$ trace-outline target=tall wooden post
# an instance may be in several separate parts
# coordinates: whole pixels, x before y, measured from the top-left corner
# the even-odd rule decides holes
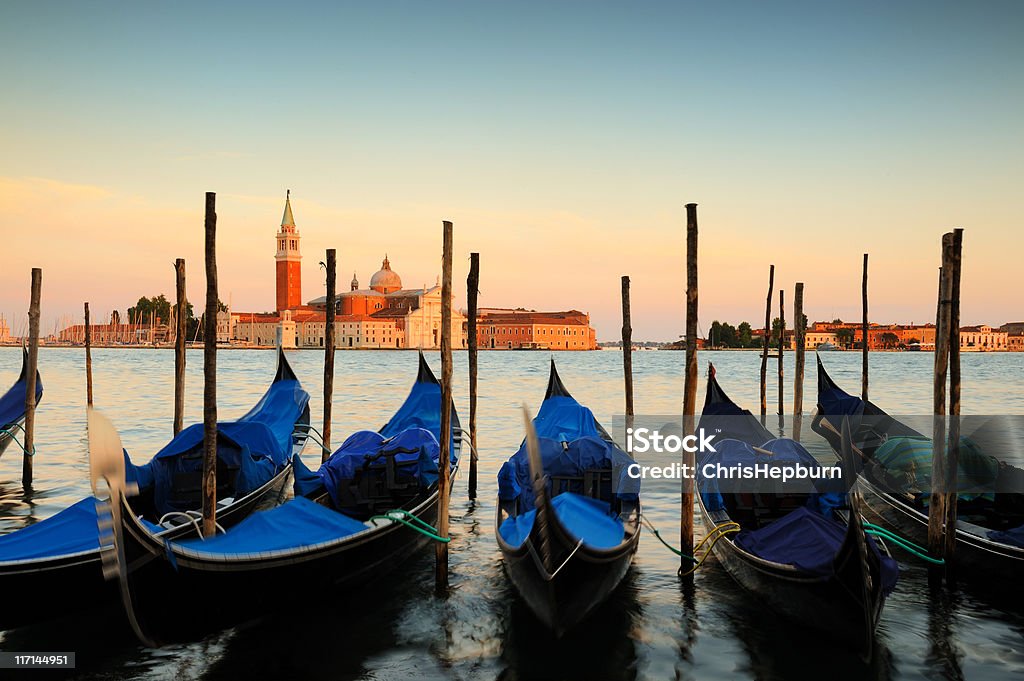
[[[803,290],[805,285],[801,282],[797,282],[795,286],[794,311],[794,328],[795,362],[793,418],[793,440],[800,441],[801,435],[805,350],[805,327],[803,309]]]
[[[767,363],[771,330],[771,307],[773,295],[774,271],[774,264],[770,268],[768,294],[767,292],[762,355],[760,371],[760,413],[762,425],[764,425],[766,414],[766,389]]]
[[[950,379],[949,392],[949,447],[947,455],[945,481],[947,489],[945,507],[945,527],[944,556],[946,561],[947,575],[952,576],[952,571],[955,548],[955,530],[957,521],[959,444],[960,440],[960,347],[959,332],[960,310],[960,290],[962,251],[962,229],[958,228],[952,232],[952,244],[950,256],[951,280],[949,339],[949,375]]]
[[[442,279],[441,302],[441,354],[442,366],[441,389],[441,441],[440,445],[438,495],[438,535],[445,538],[449,536],[450,461],[451,429],[452,375],[451,319],[453,227],[451,221],[443,221]],[[436,542],[435,586],[438,593],[444,593],[448,586],[448,544],[444,542]]]
[[[861,398],[864,402],[868,402],[868,366],[869,348],[868,293],[868,255],[866,252],[863,257],[862,292],[862,393]]]
[[[626,428],[632,428],[634,419],[633,383],[632,360],[632,337],[630,303],[630,280],[628,276],[622,276],[621,281],[622,313],[622,339],[623,361],[625,393],[625,410]]]
[[[698,276],[698,236],[697,203],[686,204],[687,220],[687,238],[686,261],[687,280],[686,303],[686,364],[683,407],[684,429],[685,434],[695,433],[695,414],[697,379]],[[684,472],[688,472],[682,479],[682,491],[680,537],[681,551],[685,554],[691,554],[694,543],[694,481],[695,453],[683,451]],[[688,571],[692,566],[692,559],[687,556],[681,556],[681,567]]]
[[[87,406],[93,406],[93,387],[91,357],[91,327],[89,303],[85,301],[84,306],[84,335],[86,375],[87,401]]]
[[[216,336],[216,319],[219,299],[218,292],[216,254],[216,193],[207,192],[205,210],[205,263],[207,284],[204,329],[204,450],[203,473],[203,536],[212,537],[216,532],[216,475],[217,453]]]
[[[777,381],[778,385],[778,413],[780,420],[784,413],[784,343],[786,326],[785,319],[784,290],[779,289],[780,335],[778,349]]]
[[[40,308],[42,272],[40,268],[31,268],[31,292],[29,312],[29,337],[28,364],[26,380],[25,411],[25,430],[22,479],[23,486],[26,490],[31,487],[33,478],[34,434],[38,356],[40,323]]]
[[[326,461],[331,456],[331,429],[334,375],[335,371],[335,328],[336,306],[336,249],[326,249],[326,281],[327,297],[325,335],[324,390],[323,439],[322,461]]]
[[[175,321],[175,384],[173,434],[177,435],[183,428],[185,384],[187,327],[187,313],[185,261],[182,257],[175,260],[176,296]]]
[[[471,450],[468,489],[468,495],[471,500],[475,500],[477,495],[477,474],[478,462],[476,421],[477,413],[478,338],[477,333],[477,315],[479,284],[479,253],[470,253],[470,270],[467,279],[467,302],[469,386],[469,397],[470,403],[469,423]]]
[[[932,487],[930,495],[928,526],[928,551],[935,556],[944,556],[943,525],[945,518],[946,483],[945,479],[946,411],[946,387],[951,333],[952,265],[953,234],[947,232],[942,239],[942,263],[938,298],[933,383],[933,434]]]

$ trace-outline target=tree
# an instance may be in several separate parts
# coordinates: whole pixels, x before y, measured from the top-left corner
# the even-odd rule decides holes
[[[853,329],[849,328],[839,328],[835,332],[839,345],[844,348],[850,348],[854,341],[855,333]]]
[[[743,347],[745,348],[754,347],[755,343],[752,332],[752,328],[749,322],[744,321],[739,324],[737,329],[738,341],[738,347]]]
[[[884,332],[880,337],[880,343],[883,348],[895,348],[899,343],[899,337],[895,334],[891,332]]]

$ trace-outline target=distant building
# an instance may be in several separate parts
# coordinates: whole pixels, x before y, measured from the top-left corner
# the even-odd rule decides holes
[[[538,349],[561,350],[597,350],[596,332],[590,325],[589,315],[576,310],[560,312],[542,312],[518,309],[491,309],[480,310],[477,323],[478,347],[490,349]]]
[[[276,308],[278,312],[295,308],[301,306],[301,269],[300,236],[296,227],[290,203],[290,190],[288,190],[280,229],[276,236],[277,250],[275,257],[276,265]]]
[[[960,328],[960,351],[1008,351],[1008,333],[986,325],[978,326],[968,326]]]
[[[10,333],[10,329],[7,321],[4,316],[0,315],[0,343],[10,343],[12,340]]]

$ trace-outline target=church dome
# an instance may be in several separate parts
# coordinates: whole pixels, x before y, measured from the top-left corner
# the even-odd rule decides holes
[[[386,255],[382,263],[382,268],[371,277],[370,284],[370,289],[385,293],[389,293],[402,289],[401,277],[391,270],[388,258]]]

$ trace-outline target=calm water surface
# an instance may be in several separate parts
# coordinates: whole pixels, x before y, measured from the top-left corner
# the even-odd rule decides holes
[[[778,620],[738,588],[712,559],[700,570],[692,588],[684,588],[676,576],[677,559],[646,534],[626,584],[588,626],[556,644],[547,638],[516,599],[504,577],[493,533],[497,470],[522,439],[520,404],[538,408],[546,384],[548,352],[486,352],[480,356],[480,497],[476,505],[466,500],[466,466],[457,482],[452,505],[451,594],[446,600],[433,597],[432,553],[410,562],[363,592],[328,600],[298,584],[271,584],[282,600],[315,605],[316,613],[273,619],[216,634],[194,644],[153,650],[135,645],[116,610],[0,634],[0,649],[10,651],[76,650],[78,654],[77,678],[90,679],[717,679],[1024,679],[1024,613],[968,593],[931,598],[922,566],[903,562],[900,584],[886,606],[878,635],[879,654],[867,665],[815,634]],[[27,497],[20,487],[20,453],[9,450],[0,461],[0,534],[49,516],[88,493],[83,354],[80,350],[42,349],[39,361],[46,392],[38,412],[35,491]],[[94,352],[95,402],[119,427],[125,445],[137,461],[147,460],[172,434],[173,355],[168,351],[98,350]],[[338,352],[333,425],[336,443],[352,430],[381,427],[404,398],[417,369],[414,352]],[[1024,414],[1024,354],[963,355],[963,413]],[[930,413],[932,355],[921,353],[873,354],[871,398],[894,414]],[[566,387],[608,425],[622,409],[621,354],[605,352],[555,354]],[[243,414],[261,394],[274,372],[274,353],[231,351],[218,355],[220,417],[229,419]],[[670,352],[634,353],[637,413],[677,414],[681,400],[683,354]],[[700,376],[712,358],[721,383],[737,403],[757,406],[759,359],[754,353],[701,353]],[[322,354],[294,351],[288,358],[313,398],[314,424],[322,414]],[[645,495],[645,514],[671,538],[678,524],[678,495]],[[854,391],[859,385],[860,357],[852,352],[823,355],[833,379]],[[189,353],[186,423],[201,421],[201,352]],[[455,395],[464,424],[468,422],[466,355],[455,355]],[[0,347],[0,387],[14,382],[20,368],[20,350]],[[808,413],[813,406],[815,374],[810,361],[804,397]],[[821,441],[805,443],[821,456],[831,456]],[[306,461],[314,464],[318,453],[309,446]],[[439,356],[427,356],[439,374]]]

